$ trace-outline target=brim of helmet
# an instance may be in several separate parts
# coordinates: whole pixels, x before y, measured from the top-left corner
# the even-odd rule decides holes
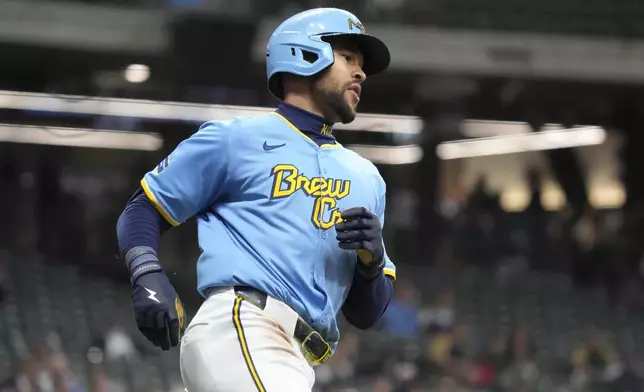
[[[391,58],[389,50],[385,43],[376,37],[366,34],[349,34],[342,33],[338,34],[333,34],[325,35],[322,39],[326,41],[331,41],[335,38],[344,38],[354,40],[358,45],[364,59],[363,70],[367,76],[380,73],[387,69],[390,64]]]

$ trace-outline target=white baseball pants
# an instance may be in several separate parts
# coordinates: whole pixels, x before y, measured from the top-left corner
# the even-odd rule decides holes
[[[212,291],[187,328],[181,343],[180,352],[180,367],[185,388],[189,392],[311,392],[315,379],[314,371],[301,352],[299,343],[282,327],[284,323],[269,315],[269,309],[263,310],[237,296],[232,288],[223,288]],[[293,314],[285,318],[298,317],[293,310],[287,307]]]

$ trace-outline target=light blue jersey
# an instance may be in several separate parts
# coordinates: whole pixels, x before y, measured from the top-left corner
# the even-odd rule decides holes
[[[184,141],[155,169],[144,176],[142,185],[148,197],[171,224],[177,225],[196,215],[198,220],[198,242],[202,251],[197,266],[199,292],[204,295],[209,287],[220,286],[249,285],[279,299],[293,308],[335,348],[339,338],[336,316],[340,310],[351,286],[357,259],[356,252],[339,249],[334,226],[341,220],[340,212],[351,207],[367,207],[384,222],[386,186],[376,167],[369,161],[336,143],[319,146],[276,111],[272,114],[206,123],[193,135]],[[395,267],[385,252],[385,274],[395,278]]]

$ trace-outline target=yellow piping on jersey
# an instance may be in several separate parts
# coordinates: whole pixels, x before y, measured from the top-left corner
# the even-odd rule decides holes
[[[308,136],[301,131],[286,118],[280,114],[276,112],[271,113],[279,117],[287,123],[290,127],[316,146],[318,145],[314,141]],[[323,148],[336,148],[341,147],[341,144],[336,141],[336,144],[324,144],[318,147]]]
[[[153,193],[147,184],[144,178],[141,181],[141,186],[145,193],[148,198],[159,212],[163,216],[165,220],[173,226],[178,226],[181,224],[174,220],[158,201]]]
[[[241,297],[237,297],[234,304],[233,311],[233,322],[235,326],[243,356],[250,374],[259,392],[267,392],[258,374],[249,351],[247,342],[240,319],[240,307],[243,300]]]

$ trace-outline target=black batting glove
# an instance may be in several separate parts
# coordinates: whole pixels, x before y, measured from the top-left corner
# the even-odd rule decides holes
[[[377,216],[366,208],[362,207],[353,207],[342,212],[342,217],[343,221],[335,225],[336,233],[336,238],[339,242],[339,247],[346,250],[355,250],[358,254],[358,270],[364,277],[371,278],[377,276],[383,269],[385,264],[382,231],[381,225]]]
[[[135,317],[139,331],[153,344],[165,351],[178,345],[185,328],[185,313],[183,305],[174,288],[159,263],[152,258],[149,251],[139,252],[138,256],[142,256],[143,260],[135,257],[128,264],[135,267],[131,271],[131,279],[133,290],[131,295]]]

